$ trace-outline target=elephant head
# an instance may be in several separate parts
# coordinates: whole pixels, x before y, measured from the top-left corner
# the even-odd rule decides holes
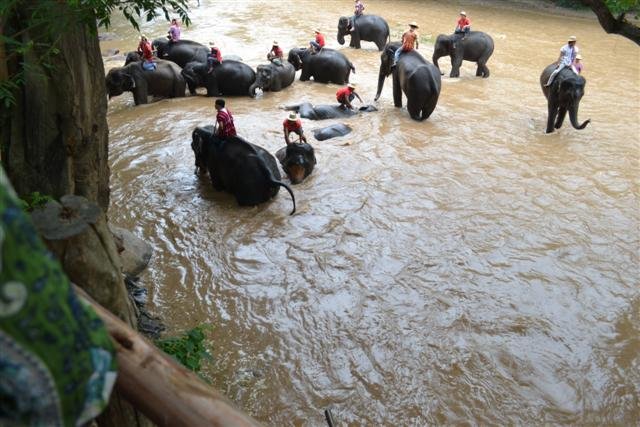
[[[290,50],[287,58],[288,62],[292,64],[296,71],[302,69],[303,58],[306,56],[307,50],[306,48],[295,48]]]
[[[156,52],[158,58],[166,58],[169,54],[169,45],[170,47],[169,41],[165,38],[158,38],[153,40],[152,45],[153,48]]]
[[[340,45],[343,45],[345,42],[345,36],[350,34],[349,25],[349,18],[343,16],[339,18],[338,27],[337,40]]]
[[[142,58],[139,53],[135,51],[130,51],[132,52],[128,52],[125,58],[125,66],[133,62],[138,62],[142,61]]]
[[[110,70],[105,78],[106,87],[109,99],[113,97],[121,95],[124,91],[132,91],[136,86],[135,80],[133,76],[129,71],[131,65],[124,67],[117,67]]]
[[[191,147],[194,153],[195,159],[195,174],[207,169],[207,165],[209,154],[214,136],[214,127],[211,125],[200,127],[196,127],[192,134],[192,140]]]
[[[551,91],[557,91],[558,99],[558,104],[560,108],[560,112],[556,124],[556,128],[560,128],[563,122],[565,109],[569,114],[569,118],[572,125],[575,129],[583,129],[589,124],[590,120],[587,120],[579,125],[578,116],[579,103],[584,94],[586,80],[581,76],[567,70],[568,71],[559,76],[552,86]]]
[[[449,56],[453,57],[455,53],[456,45],[454,42],[454,37],[448,35],[444,35],[442,34],[438,36],[434,45],[434,52],[432,58],[432,62],[439,70],[438,59],[444,56]]]
[[[191,94],[194,95],[196,94],[196,88],[204,86],[204,75],[207,70],[207,65],[194,61],[186,64],[181,73],[188,87]]]
[[[392,67],[396,50],[401,46],[398,42],[394,42],[386,45],[381,55],[381,62],[379,72],[378,87],[376,95],[374,100],[378,100],[381,94],[383,87],[385,79],[393,72]]]
[[[249,93],[250,96],[255,97],[256,89],[260,88],[264,91],[268,91],[271,85],[272,80],[273,76],[273,65],[258,65],[257,69],[255,82],[250,86]]]

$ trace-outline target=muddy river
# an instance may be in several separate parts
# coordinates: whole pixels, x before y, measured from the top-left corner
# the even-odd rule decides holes
[[[486,2],[366,1],[366,12],[386,17],[395,40],[414,19],[420,26],[421,53],[430,59],[436,35],[450,32],[463,5],[475,29],[489,32],[496,42],[488,79],[475,78],[475,64],[464,63],[460,79],[450,79],[448,58],[440,60],[445,72],[439,104],[427,122],[413,122],[405,110],[394,108],[390,78],[377,104],[379,111],[355,119],[303,122],[319,161],[312,177],[294,188],[299,212],[290,217],[291,198],[282,190],[273,201],[253,208],[240,208],[230,195],[215,192],[207,179],[195,176],[190,136],[193,127],[214,122],[213,98],[191,96],[134,107],[131,94],[112,99],[109,106],[111,183],[110,220],[153,243],[156,254],[141,280],[149,287],[151,310],[164,318],[174,333],[204,323],[214,325],[208,341],[215,359],[206,369],[212,383],[252,416],[268,425],[325,426],[322,410],[330,406],[339,425],[514,424],[636,424],[640,418],[639,156],[640,148],[640,49],[629,40],[605,34],[591,15],[571,16]],[[275,2],[203,0],[191,10],[193,26],[183,29],[183,38],[217,43],[225,54],[237,54],[253,67],[263,62],[272,40],[277,39],[285,50],[309,42],[317,26],[327,35],[328,47],[341,49],[357,67],[352,79],[368,104],[375,96],[380,55],[371,42],[358,51],[336,43],[337,17],[351,13],[352,1]],[[301,102],[332,103],[338,86],[298,81],[284,91],[252,98],[226,98],[240,135],[274,153],[282,145],[283,105]],[[555,60],[568,35],[577,35],[585,65],[586,91],[578,117],[593,123],[579,132],[566,123],[560,131],[546,136],[546,101],[537,82],[543,68]],[[310,130],[341,121],[355,128],[351,135],[322,142],[313,140]],[[136,33],[116,18],[115,39],[102,45],[132,51],[137,44]],[[142,25],[149,38],[164,36],[168,23],[160,21]]]

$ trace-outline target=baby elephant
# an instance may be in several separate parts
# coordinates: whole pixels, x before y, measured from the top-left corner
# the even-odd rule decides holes
[[[292,143],[280,149],[276,153],[276,157],[279,161],[283,169],[290,179],[292,184],[298,184],[311,174],[316,164],[316,160],[313,147],[307,143]]]

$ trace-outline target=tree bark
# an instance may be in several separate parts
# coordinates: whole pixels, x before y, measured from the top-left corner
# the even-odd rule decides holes
[[[600,24],[605,31],[610,34],[618,34],[640,45],[640,27],[637,26],[627,21],[624,14],[621,15],[617,18],[615,18],[608,7],[603,0],[582,0],[582,3],[589,7],[596,15]]]
[[[16,105],[5,119],[2,127],[8,129],[2,132],[3,162],[6,171],[17,193],[23,195],[36,191],[58,198],[65,194],[81,195],[97,203],[106,213],[109,202],[108,131],[106,117],[107,104],[104,79],[104,69],[98,43],[95,21],[91,27],[81,23],[72,24],[65,28],[56,47],[60,52],[50,60],[50,67],[44,68],[40,63],[42,52],[37,46],[20,57],[15,55],[10,59],[9,72],[22,68],[25,75],[25,81],[16,98]],[[2,27],[8,36],[19,31],[27,26],[27,17],[23,16],[2,19],[13,24]],[[21,34],[21,41],[43,40],[44,29],[35,26]],[[68,8],[66,2],[59,2],[59,8]]]

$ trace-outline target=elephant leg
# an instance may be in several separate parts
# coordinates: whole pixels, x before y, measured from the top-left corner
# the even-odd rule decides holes
[[[481,76],[485,78],[489,77],[490,73],[488,68],[486,65],[486,59],[480,59],[477,64],[478,64],[478,69],[476,75],[477,76]]]
[[[311,75],[311,74],[307,69],[303,68],[300,77],[300,81],[307,81],[310,79]]]
[[[567,110],[565,107],[560,107],[559,109],[557,118],[555,122],[555,129],[560,129],[566,116]]]
[[[435,110],[439,96],[440,95],[436,93],[434,97],[433,93],[428,99],[424,105],[422,109],[421,116],[421,120],[424,120],[428,118],[432,113]]]
[[[359,36],[360,35],[355,32],[351,34],[351,47],[358,49],[362,48],[361,47],[361,41]]]
[[[147,104],[148,102],[148,95],[147,90],[145,85],[138,84],[133,90],[133,94],[134,100],[135,105]]]
[[[558,112],[558,108],[555,104],[550,101],[548,104],[548,119],[547,124],[546,133],[550,133],[553,132],[554,128],[554,123]]]
[[[207,95],[208,97],[217,96],[219,95],[219,90],[218,85],[216,79],[212,81],[211,80],[207,86]]]
[[[401,108],[402,106],[402,91],[399,77],[398,76],[398,72],[397,67],[393,72],[393,86],[393,93],[394,103],[395,107]]]
[[[476,76],[478,77],[483,76],[483,68],[479,61],[477,64]]]
[[[462,64],[462,59],[454,58],[452,58],[452,71],[451,69],[450,77],[454,78],[458,78],[460,74],[460,68]]]

